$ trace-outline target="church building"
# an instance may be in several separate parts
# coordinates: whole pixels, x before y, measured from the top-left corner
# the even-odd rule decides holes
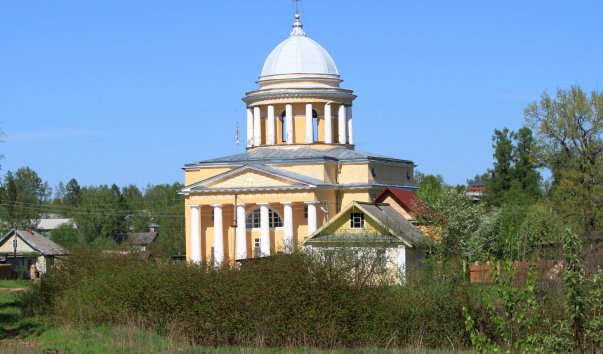
[[[247,92],[242,100],[247,107],[246,126],[246,149],[244,153],[189,163],[184,166],[185,186],[180,192],[185,195],[186,238],[186,255],[189,262],[210,262],[216,265],[252,258],[290,252],[302,244],[349,205],[353,203],[373,203],[376,197],[388,187],[411,191],[416,189],[413,179],[414,162],[407,160],[357,151],[354,144],[354,121],[365,117],[353,118],[352,109],[355,98],[354,91],[341,87],[342,79],[333,59],[323,47],[306,35],[299,14],[295,14],[291,35],[274,48],[265,61],[255,90]],[[349,227],[365,225],[358,220]]]

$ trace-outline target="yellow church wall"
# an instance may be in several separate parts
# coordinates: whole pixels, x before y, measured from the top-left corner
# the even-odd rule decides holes
[[[324,165],[325,171],[325,182],[332,183],[337,183],[337,163],[327,163]]]
[[[369,167],[369,171],[371,171],[369,174],[369,178],[373,181],[377,183],[387,184],[402,185],[414,185],[413,178],[412,167],[410,166],[399,165],[389,164],[371,163]],[[372,176],[372,170],[375,172],[375,177]]]
[[[259,203],[301,202],[315,200],[315,194],[313,191],[294,190],[290,191],[276,191],[254,192],[240,192],[238,195],[238,203],[248,203],[252,204]],[[189,195],[185,201],[185,206],[196,205],[223,204],[230,205],[234,205],[234,193],[226,193],[220,193]]]
[[[339,176],[339,184],[352,183],[369,183],[369,174],[368,163],[353,164],[351,163],[345,163],[341,164],[341,168]]]
[[[185,185],[188,185],[204,180],[229,171],[236,167],[204,167],[197,170],[189,170],[185,171]]]
[[[370,192],[368,188],[364,189],[360,189],[346,190],[342,191],[341,202],[341,207],[344,208],[349,204],[355,201],[366,202],[370,202],[371,197]]]
[[[307,164],[293,165],[289,164],[283,165],[275,164],[271,164],[270,167],[272,167],[296,173],[315,178],[320,180],[325,181],[325,164]]]

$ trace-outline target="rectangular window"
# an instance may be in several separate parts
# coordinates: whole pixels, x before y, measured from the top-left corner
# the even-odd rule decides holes
[[[304,206],[304,219],[307,219],[308,217],[308,206]]]
[[[261,247],[261,243],[260,238],[255,238],[254,241],[254,248],[259,248]]]
[[[354,229],[358,229],[358,228],[362,229],[365,227],[364,218],[364,213],[360,212],[353,212],[351,213],[350,214],[350,228]]]

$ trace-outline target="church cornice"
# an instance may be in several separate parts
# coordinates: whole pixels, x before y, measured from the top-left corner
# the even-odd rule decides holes
[[[278,100],[297,99],[301,98],[308,99],[317,99],[330,100],[343,103],[349,105],[357,96],[353,94],[353,90],[337,89],[281,89],[273,91],[261,90],[248,92],[242,100],[248,105],[251,105],[257,102],[269,100]]]

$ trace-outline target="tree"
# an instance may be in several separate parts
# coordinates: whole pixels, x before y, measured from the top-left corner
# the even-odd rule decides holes
[[[64,204],[68,206],[75,207],[79,207],[81,200],[81,188],[78,183],[76,179],[72,178],[65,187]]]
[[[425,175],[421,174],[420,183],[419,181],[417,194],[419,198],[423,201],[428,204],[434,203],[441,195],[443,192],[444,185],[445,185],[443,177],[440,175]]]
[[[493,168],[490,172],[488,183],[486,184],[487,192],[487,197],[494,205],[500,205],[502,201],[504,193],[510,189],[513,178],[512,164],[513,162],[513,150],[512,135],[507,127],[502,130],[495,129],[493,137],[493,144],[494,152],[493,156],[495,160],[494,163]]]
[[[434,226],[440,229],[439,235],[441,239],[440,246],[443,257],[452,254],[464,254],[468,252],[468,243],[471,236],[478,228],[483,212],[482,206],[473,202],[464,189],[457,188],[448,186],[443,189],[442,193],[433,200],[428,209],[418,213],[417,218],[421,223]]]
[[[59,206],[63,204],[66,193],[66,188],[63,182],[59,182],[55,188],[54,193],[54,197],[52,203],[55,205],[59,205]]]
[[[5,182],[1,192],[2,192],[3,219],[11,225],[8,226],[27,227],[31,228],[35,227],[40,216],[42,203],[47,201],[50,196],[51,190],[46,182],[43,182],[36,172],[28,167],[22,167],[17,170],[16,173],[8,172],[5,177]]]
[[[572,86],[570,90],[558,90],[555,97],[550,97],[547,93],[543,93],[539,102],[533,102],[525,110],[526,123],[535,133],[535,156],[538,162],[552,171],[553,181],[550,192],[554,207],[583,239],[590,241],[601,234],[603,207],[603,171],[602,166],[603,142],[600,137],[603,132],[603,94],[594,91],[587,95],[579,86]]]
[[[73,247],[82,242],[80,232],[70,224],[63,224],[52,230],[50,236],[50,240],[59,244],[64,247],[69,248]]]
[[[4,132],[0,129],[0,143],[3,143],[4,142],[4,138],[5,136]],[[4,159],[4,154],[0,154],[0,161]],[[0,164],[0,168],[1,170],[1,166]]]
[[[500,130],[495,130],[493,135],[494,161],[493,168],[488,171],[485,180],[487,194],[485,199],[490,205],[500,206],[504,203],[509,203],[523,205],[528,204],[541,196],[540,187],[541,177],[531,156],[534,151],[534,140],[530,129],[525,127],[516,132],[511,131],[507,128]]]
[[[167,255],[173,255],[178,253],[185,254],[185,230],[184,207],[184,197],[177,192],[184,186],[178,182],[173,184],[165,184],[153,186],[147,186],[144,194],[145,208],[150,214],[153,223],[159,225],[159,238],[151,248],[155,250],[159,250]]]
[[[535,147],[535,143],[532,131],[526,127],[522,127],[517,132],[512,135],[515,142],[513,157],[514,164],[513,169],[513,179],[515,183],[518,183],[518,187],[525,196],[533,200],[540,198],[542,193],[540,188],[541,176],[537,170],[537,166],[533,158]]]
[[[117,194],[115,188],[111,188],[105,185],[97,187],[91,187],[82,189],[80,205],[77,212],[73,216],[79,231],[80,231],[86,242],[90,244],[98,238],[111,239],[116,233],[128,231],[123,228],[125,224],[125,218],[127,214],[122,208],[122,204],[119,198],[121,194]],[[97,240],[97,244],[104,244],[106,243]]]

